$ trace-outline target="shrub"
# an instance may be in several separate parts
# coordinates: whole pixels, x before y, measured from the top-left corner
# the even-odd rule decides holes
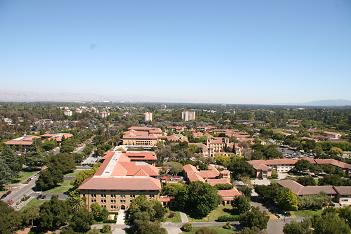
[[[231,184],[218,184],[214,186],[217,190],[229,190],[233,188],[233,185]]]
[[[233,215],[221,215],[223,216],[219,216],[216,220],[218,222],[226,222],[237,221],[239,220],[239,216]]]
[[[109,225],[103,225],[102,229],[101,230],[102,233],[111,233],[111,226]]]
[[[192,224],[190,223],[185,223],[181,228],[181,230],[185,232],[189,232],[192,231]]]
[[[218,233],[214,230],[206,227],[204,227],[199,229],[194,233],[197,234],[216,234]]]

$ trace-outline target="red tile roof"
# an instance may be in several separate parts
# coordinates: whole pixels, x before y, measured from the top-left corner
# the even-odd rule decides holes
[[[235,197],[240,196],[243,194],[236,189],[237,188],[233,188],[229,190],[218,190],[218,194],[224,202],[225,201],[230,201],[235,199]]]
[[[123,154],[127,156],[127,157],[133,161],[139,160],[152,161],[156,161],[157,159],[155,152],[149,151],[128,151]]]
[[[154,178],[148,177],[107,177],[109,178],[103,177],[92,177],[83,183],[79,188],[79,190],[126,190],[130,191],[135,190],[154,190],[161,191],[161,185],[159,180]]]

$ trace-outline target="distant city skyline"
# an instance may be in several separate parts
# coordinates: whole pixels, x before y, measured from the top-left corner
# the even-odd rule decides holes
[[[54,1],[37,0],[33,1],[4,0],[0,4],[0,101],[40,100],[45,101],[83,101],[100,101],[175,102],[254,104],[304,103],[309,101],[343,99],[351,100],[351,1],[344,0],[281,1],[277,0],[257,1],[156,1]]]

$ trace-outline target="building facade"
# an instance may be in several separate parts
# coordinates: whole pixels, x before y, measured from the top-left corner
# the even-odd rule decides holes
[[[161,184],[158,178],[159,172],[157,168],[145,162],[133,162],[125,153],[117,151],[111,151],[105,155],[104,160],[102,164],[93,177],[86,180],[79,188],[80,196],[84,199],[86,207],[89,209],[94,202],[104,207],[111,213],[116,213],[120,210],[128,209],[132,200],[138,196],[143,195],[151,199],[160,199]]]
[[[185,121],[194,121],[196,117],[195,112],[196,111],[183,111],[182,114],[182,119]]]

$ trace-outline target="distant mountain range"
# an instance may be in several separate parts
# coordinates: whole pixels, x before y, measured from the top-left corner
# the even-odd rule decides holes
[[[70,93],[66,92],[58,93],[45,93],[25,91],[23,92],[4,90],[0,90],[0,102],[103,102],[107,101],[118,102],[172,102],[191,103],[195,103],[188,100],[178,98],[174,98],[162,99],[156,96],[145,96],[123,95],[103,95],[88,93]],[[320,100],[301,103],[276,103],[272,105],[300,106],[351,106],[351,100],[339,99],[333,99],[329,100]],[[270,105],[268,102],[266,105]]]
[[[335,99],[331,100],[322,100],[312,101],[304,103],[299,104],[299,105],[308,106],[351,106],[351,100],[339,99]]]

